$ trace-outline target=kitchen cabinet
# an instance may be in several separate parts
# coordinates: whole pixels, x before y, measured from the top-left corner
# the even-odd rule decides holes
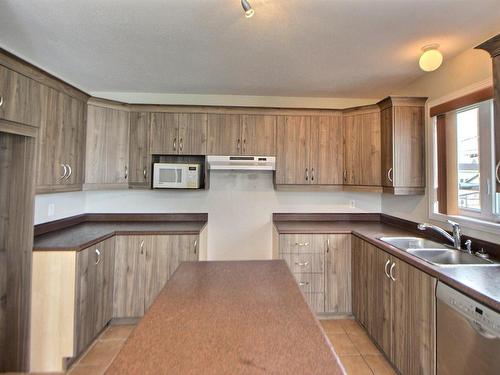
[[[423,194],[425,190],[425,131],[424,108],[426,98],[398,98],[390,97],[379,103],[381,110],[381,175],[384,192],[401,195],[416,194]]]
[[[88,106],[86,148],[85,179],[86,188],[90,189],[102,186],[127,186],[129,170],[128,166],[129,160],[129,112],[124,108],[114,105],[109,105],[91,102]]]
[[[381,174],[380,170],[381,160],[380,117],[380,110],[374,106],[370,106],[344,112],[343,119],[344,161],[344,175],[343,181],[344,185],[377,187],[381,185]]]
[[[146,112],[131,112],[130,115],[129,153],[129,179],[128,177],[129,186],[134,187],[151,187],[151,171],[152,173],[150,146],[150,114]]]
[[[436,279],[414,267],[359,238],[355,237],[353,241],[353,260],[352,264],[353,280],[353,312],[356,318],[367,330],[370,335],[400,372],[406,374],[435,374],[435,368],[435,295]]]
[[[153,113],[151,116],[151,154],[160,155],[206,155],[207,114],[187,113],[178,114],[174,113]]]
[[[43,101],[46,94],[46,87],[35,81],[21,74],[0,65],[0,119],[6,120],[35,127],[39,127],[41,122]]]
[[[115,249],[115,239],[111,238],[96,245],[81,251],[77,253],[76,260],[76,296],[75,300],[76,306],[75,327],[76,354],[80,353],[88,347],[99,333],[112,318],[114,261]]]
[[[57,192],[81,190],[84,177],[85,137],[86,105],[83,101],[74,98],[66,94],[44,86],[43,88],[44,96],[42,108],[42,116],[38,135],[36,189],[37,193]]]
[[[350,279],[351,267],[350,235],[302,234],[281,234],[279,240],[277,255],[287,263],[306,299],[312,310],[319,313],[351,314],[351,283]]]
[[[342,128],[341,118],[338,114],[329,116],[278,116],[277,123],[277,152],[276,185],[302,185],[306,184],[323,185],[336,185],[342,183]]]
[[[208,132],[207,155],[222,155],[226,156],[231,155],[241,155],[241,116],[232,114],[208,114]]]
[[[134,318],[141,317],[154,300],[165,284],[181,262],[186,261],[194,261],[198,259],[198,235],[146,235],[142,236],[116,236],[116,243],[113,318]]]

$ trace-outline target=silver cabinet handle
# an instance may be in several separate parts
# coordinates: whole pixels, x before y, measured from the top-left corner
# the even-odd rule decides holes
[[[1,108],[4,102],[4,100],[3,96],[0,95],[0,106]]]
[[[177,138],[174,138],[173,143],[173,150],[176,151],[177,142],[176,144],[177,141]]]
[[[66,164],[61,164],[61,166],[63,169],[63,174],[59,177],[57,181],[60,181],[66,177],[68,171],[67,168]]]
[[[147,178],[147,169],[148,168],[144,167],[143,172],[143,176],[146,181]]]
[[[390,278],[393,280],[391,281],[396,281],[396,279],[393,274],[394,269],[396,265],[394,262],[393,262],[390,268],[389,274],[390,272]]]
[[[126,165],[124,168],[125,172],[124,177],[126,180],[128,177],[128,168]]]
[[[347,170],[344,170],[343,174],[344,182],[348,181],[347,180]]]
[[[326,243],[327,245],[327,247],[326,252],[329,253],[330,247],[330,239],[328,238]]]
[[[295,265],[302,267],[304,267],[308,265],[310,263],[306,261],[307,262],[295,262]]]
[[[194,254],[197,254],[197,250],[198,242],[196,239],[194,242]]]
[[[142,240],[140,244],[140,253],[143,254],[144,240]]]
[[[389,258],[385,264],[384,270],[386,277],[390,279],[390,276],[388,272],[387,268],[390,263],[390,262]]]
[[[95,251],[96,257],[96,261],[95,263],[96,265],[100,263],[101,259],[101,251],[100,253],[99,249],[96,248]]]
[[[499,161],[496,166],[495,173],[497,182],[500,183],[500,173],[499,175],[500,169],[500,161]]]
[[[240,138],[238,138],[237,141],[237,150],[240,150],[241,142]]]
[[[243,139],[243,153],[247,152],[246,151],[246,139]]]
[[[311,181],[314,181],[314,168],[312,168],[311,171]]]
[[[183,150],[183,138],[180,138],[179,141],[179,151],[182,152]]]
[[[306,167],[305,172],[305,180],[308,181],[309,177],[308,167],[307,169]]]
[[[309,282],[301,282],[303,281],[299,282],[299,286],[304,286],[309,285]]]
[[[67,168],[68,168],[68,172],[66,178],[65,178],[67,181],[72,174],[72,169],[70,165],[68,164],[66,164]]]
[[[308,246],[310,245],[309,242],[301,243],[303,242],[296,242],[295,245],[300,247],[304,246]]]
[[[387,173],[387,177],[390,182],[392,183],[393,181],[392,174],[393,170],[392,166],[388,171]]]

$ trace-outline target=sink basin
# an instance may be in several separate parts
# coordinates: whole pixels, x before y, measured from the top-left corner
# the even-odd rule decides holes
[[[473,265],[483,266],[488,265],[488,266],[497,265],[497,264],[485,259],[480,258],[471,254],[457,250],[449,249],[408,249],[407,252],[434,265],[443,266],[450,266]]]
[[[442,244],[429,240],[421,238],[415,237],[380,237],[379,239],[393,246],[402,250],[417,249],[449,249],[448,247]]]

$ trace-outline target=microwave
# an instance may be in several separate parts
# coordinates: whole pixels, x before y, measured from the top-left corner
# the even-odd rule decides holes
[[[196,189],[200,188],[201,174],[201,165],[199,164],[162,163],[154,163],[153,174],[153,188],[168,188],[191,189]]]

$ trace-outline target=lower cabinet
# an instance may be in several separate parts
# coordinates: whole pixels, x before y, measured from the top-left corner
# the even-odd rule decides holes
[[[311,309],[317,313],[327,313],[350,314],[351,310],[351,287],[350,274],[351,266],[350,235],[338,234],[331,235],[321,234],[280,234],[277,254],[279,258],[284,259],[288,265],[305,297]]]
[[[116,248],[114,277],[113,318],[134,318],[141,317],[147,309],[153,302],[170,277],[175,271],[181,262],[198,260],[198,235],[156,235],[138,236],[133,235],[129,236],[116,236]]]
[[[430,276],[416,268],[353,235],[352,250],[352,291],[353,313],[357,320],[363,325],[374,340],[399,371],[404,375],[423,374],[435,374],[435,295],[436,279]]]

